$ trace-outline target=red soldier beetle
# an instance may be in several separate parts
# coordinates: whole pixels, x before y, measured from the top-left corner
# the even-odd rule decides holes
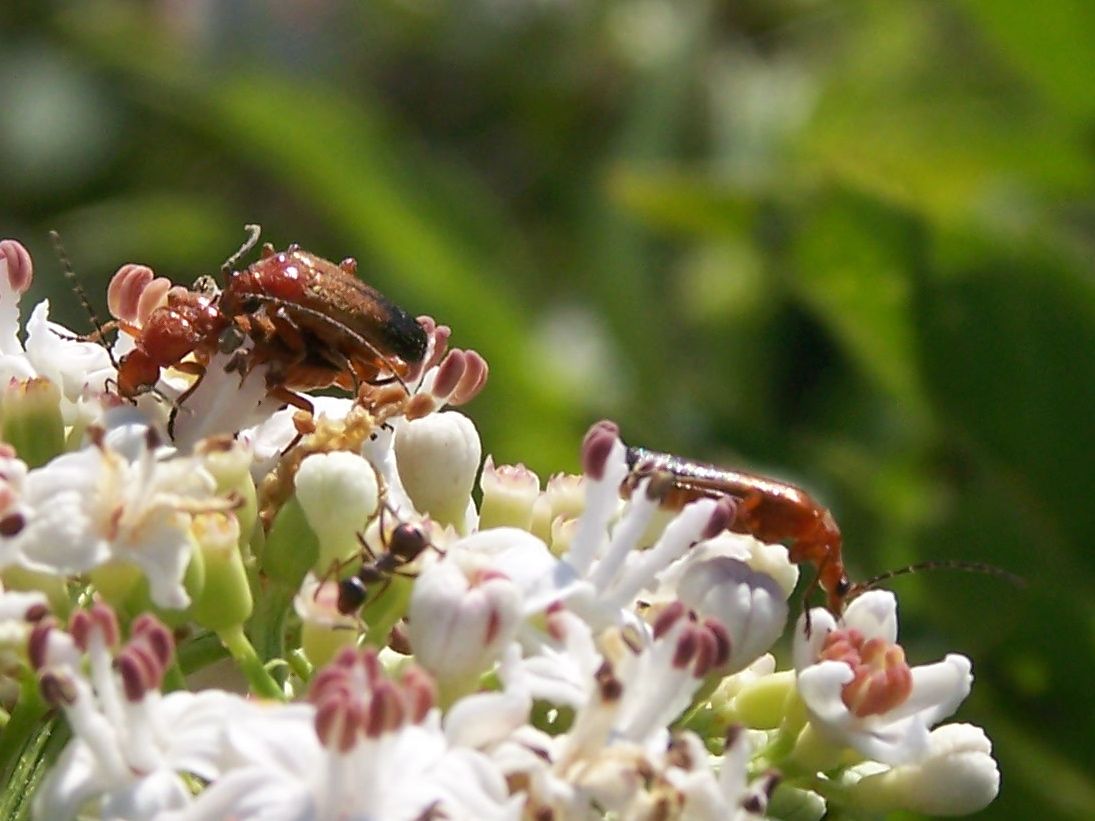
[[[296,392],[336,386],[356,392],[360,384],[381,384],[387,371],[395,381],[425,357],[428,339],[424,329],[409,314],[356,277],[356,263],[350,258],[337,265],[291,244],[283,253],[264,245],[260,260],[239,272],[231,269],[258,241],[259,226],[247,226],[251,236],[224,264],[225,288],[219,291],[209,277],[202,277],[191,291],[177,286],[167,293],[166,303],[154,309],[139,326],[121,319],[117,326],[135,338],[135,347],[118,361],[118,393],[129,399],[154,388],[162,369],[168,367],[201,376],[215,353],[240,353],[232,367],[244,374],[262,363],[271,367],[266,382],[271,396],[309,411],[312,405]],[[247,338],[253,343],[246,352],[240,347]]]
[[[628,495],[639,479],[651,475],[665,475],[669,480],[661,498],[661,506],[674,511],[699,498],[731,496],[737,503],[735,515],[728,529],[732,532],[747,534],[767,543],[788,542],[789,560],[796,563],[810,562],[816,568],[816,575],[806,588],[804,600],[818,585],[826,592],[826,607],[836,618],[840,617],[849,601],[882,581],[901,575],[927,569],[954,569],[1002,576],[1020,587],[1025,582],[1020,577],[989,564],[950,560],[926,561],[883,573],[864,582],[854,583],[849,580],[843,560],[841,532],[829,510],[802,489],[792,484],[751,473],[720,467],[637,447],[627,447],[627,463],[632,472],[624,484],[623,492]],[[806,632],[810,631],[809,609],[806,613]]]

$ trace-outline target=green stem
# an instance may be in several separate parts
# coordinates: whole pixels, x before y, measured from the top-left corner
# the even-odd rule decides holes
[[[286,659],[289,667],[298,678],[305,682],[309,682],[314,672],[314,667],[302,650],[298,649],[294,649],[287,654]]]
[[[0,783],[9,784],[12,771],[18,762],[33,731],[48,710],[48,706],[40,695],[36,677],[28,673],[22,681],[19,699],[0,737]],[[1,814],[0,817],[9,817]]]
[[[181,644],[177,649],[176,654],[177,663],[184,676],[193,673],[227,657],[226,649],[218,636],[212,632],[202,632]]]
[[[796,690],[792,689],[787,696],[784,709],[784,717],[775,738],[761,751],[761,755],[769,765],[782,769],[785,767],[787,758],[793,751],[800,735],[808,720],[805,706],[799,697]]]
[[[249,633],[254,643],[254,649],[264,662],[285,657],[285,623],[288,613],[292,611],[292,601],[297,591],[271,580],[256,601],[255,608],[249,623]]]
[[[247,638],[241,625],[219,631],[218,635],[247,679],[252,692],[261,697],[282,701],[286,699],[281,688],[266,668],[255,649]]]
[[[3,743],[4,747],[3,790],[0,794],[0,818],[22,821],[31,817],[31,802],[51,763],[55,761],[71,735],[64,720],[58,715],[42,720],[46,714],[45,705],[41,697],[35,697],[39,706],[28,705],[21,717],[19,706],[24,706],[24,699],[20,698],[20,705],[15,708],[9,727],[13,724],[24,732],[18,738],[4,730]]]

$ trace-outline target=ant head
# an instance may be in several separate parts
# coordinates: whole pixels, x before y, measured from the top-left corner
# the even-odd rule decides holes
[[[426,532],[419,524],[401,523],[394,528],[389,537],[388,550],[407,564],[417,558],[431,544]]]

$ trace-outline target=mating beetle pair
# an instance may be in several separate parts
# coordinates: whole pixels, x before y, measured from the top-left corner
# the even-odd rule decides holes
[[[260,260],[240,271],[231,269],[257,242],[258,228],[250,225],[251,239],[224,264],[225,286],[219,291],[213,286],[170,289],[165,303],[153,309],[139,326],[119,317],[119,328],[134,337],[135,346],[118,361],[118,392],[129,399],[154,388],[163,368],[174,368],[200,377],[216,352],[233,353],[246,339],[252,343],[239,370],[245,373],[260,364],[270,365],[266,384],[271,395],[289,404],[310,410],[310,403],[297,392],[335,386],[356,392],[360,385],[376,383],[386,376],[398,379],[423,360],[427,349],[427,332],[412,316],[356,277],[356,263],[352,258],[336,264],[293,245],[278,253],[269,243],[263,247]]]

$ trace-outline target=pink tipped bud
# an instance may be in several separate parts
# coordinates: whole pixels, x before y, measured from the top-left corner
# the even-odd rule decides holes
[[[732,649],[732,641],[731,636],[725,625],[716,618],[709,617],[703,620],[703,625],[715,643],[715,655],[712,663],[716,668],[721,667],[729,661]]]
[[[138,306],[141,295],[155,277],[154,272],[148,266],[130,263],[120,267],[110,280],[107,291],[107,303],[109,312],[117,319],[128,322],[135,322],[138,317]]]
[[[401,682],[409,719],[413,723],[421,723],[437,701],[437,687],[432,677],[423,669],[415,665],[411,665],[403,671]]]
[[[88,611],[91,621],[91,625],[101,633],[102,640],[106,646],[112,648],[118,646],[120,639],[120,630],[116,614],[112,608],[104,602],[96,601]]]
[[[720,534],[732,524],[736,513],[736,502],[729,497],[721,497],[714,508],[701,536],[701,539],[710,539]]]
[[[685,629],[681,634],[676,643],[671,663],[674,668],[681,669],[685,668],[690,664],[697,654],[699,641],[696,631],[689,629]]]
[[[731,644],[729,633],[717,619],[709,618],[704,620],[703,624],[695,628],[698,641],[698,650],[693,669],[695,677],[700,678],[704,677],[713,670],[719,669],[729,661]]]
[[[653,636],[655,640],[659,639],[665,635],[672,627],[676,622],[686,614],[686,606],[679,600],[674,600],[659,613],[653,625]]]
[[[395,731],[403,724],[404,714],[404,704],[399,692],[391,682],[381,680],[375,687],[364,717],[363,725],[366,737],[377,738],[384,733]]]
[[[466,360],[463,351],[456,349],[450,351],[438,368],[431,392],[438,399],[445,400],[454,392],[464,376],[466,365]]]
[[[141,293],[137,306],[137,322],[142,324],[146,322],[154,310],[166,304],[168,294],[174,287],[168,278],[158,277],[151,282]]]
[[[348,752],[355,746],[357,735],[363,719],[363,714],[354,702],[344,699],[330,698],[317,705],[314,722],[317,737],[326,748],[342,753]]]
[[[340,650],[332,662],[332,667],[325,669],[342,668],[351,669],[359,663],[360,653],[356,648],[349,646]],[[321,671],[317,677],[322,676],[325,671]]]
[[[6,263],[7,276],[10,288],[17,294],[22,294],[29,288],[33,277],[33,265],[31,256],[25,247],[20,242],[10,239],[0,240],[0,261]]]
[[[91,618],[87,610],[77,610],[72,613],[69,620],[68,631],[72,637],[76,645],[82,652],[86,652],[88,645],[88,641],[92,623]]]
[[[383,670],[376,649],[367,647],[360,651],[361,664],[365,672],[366,678],[370,684],[374,684],[382,679],[382,674]]]
[[[451,327],[444,325],[435,325],[429,335],[431,338],[431,352],[424,366],[426,370],[440,363],[448,350],[448,344],[451,334]]]
[[[56,619],[46,618],[36,622],[31,630],[28,640],[28,658],[33,669],[40,670],[48,664],[48,654],[50,633],[57,627]]]
[[[614,444],[619,438],[619,428],[614,422],[603,420],[592,425],[582,442],[581,458],[583,473],[588,477],[599,482],[604,477],[606,465]]]
[[[466,574],[456,561],[442,561],[423,571],[413,589],[409,610],[409,635],[416,658],[437,680],[443,693],[472,689],[483,672],[489,670],[516,633],[521,619],[521,595],[515,584],[503,575],[469,568]]]
[[[131,643],[139,642],[147,647],[161,666],[167,666],[171,662],[174,652],[174,639],[169,629],[152,614],[143,614],[134,621],[130,631]]]
[[[474,350],[468,350],[464,352],[465,358],[465,371],[463,377],[450,398],[449,402],[453,405],[461,405],[470,401],[478,395],[485,385],[489,370],[486,360]]]
[[[151,689],[152,671],[147,663],[148,659],[139,653],[133,652],[123,652],[115,661],[115,668],[119,672],[126,699],[132,703],[140,702],[148,690]]]

